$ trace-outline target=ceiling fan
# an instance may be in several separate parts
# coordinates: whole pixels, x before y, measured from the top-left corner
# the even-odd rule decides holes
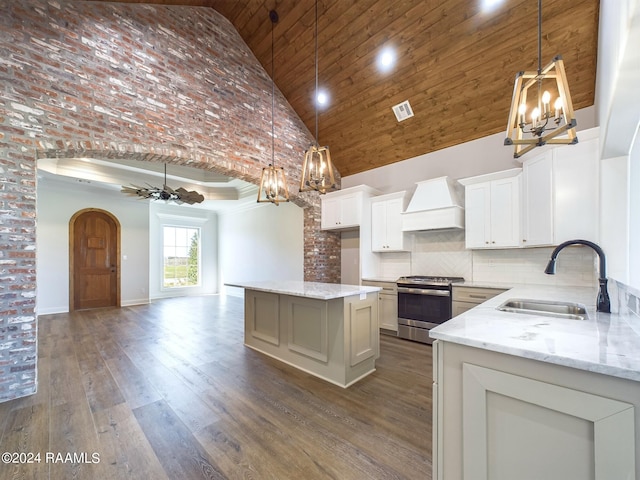
[[[192,205],[204,201],[204,196],[196,191],[189,191],[182,187],[175,189],[170,188],[167,184],[166,163],[164,166],[164,183],[162,188],[157,187],[147,184],[149,187],[131,186],[122,186],[121,193],[156,200],[172,201],[179,204],[186,203]]]

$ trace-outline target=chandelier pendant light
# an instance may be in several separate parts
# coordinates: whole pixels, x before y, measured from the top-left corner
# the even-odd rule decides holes
[[[196,191],[188,191],[182,187],[175,189],[170,188],[167,184],[167,167],[165,162],[164,167],[164,183],[162,188],[154,187],[148,184],[148,187],[130,186],[122,186],[121,193],[134,196],[138,196],[142,198],[154,200],[162,200],[168,202],[174,202],[179,204],[186,203],[192,205],[204,201],[204,196]]]
[[[289,196],[283,167],[275,167],[275,144],[274,121],[275,99],[274,64],[274,26],[279,20],[278,13],[274,10],[270,10],[269,15],[272,24],[271,41],[272,39],[271,60],[272,102],[271,109],[271,126],[272,148],[272,161],[268,166],[263,168],[259,187],[257,203],[269,202],[277,206],[281,202],[289,202]]]
[[[327,190],[335,188],[336,184],[333,165],[331,161],[330,151],[328,146],[319,147],[318,138],[318,30],[318,2],[316,0],[315,5],[315,96],[314,100],[315,114],[315,143],[309,147],[305,153],[301,176],[299,192],[310,191],[317,191],[321,194],[327,193]]]
[[[578,140],[575,129],[577,124],[574,113],[563,61],[561,56],[556,56],[546,67],[542,68],[541,60],[542,52],[542,0],[538,0],[538,71],[522,71],[516,74],[515,83],[504,144],[508,146],[514,145],[514,158],[518,158],[538,146],[542,146],[546,144],[576,144]],[[558,137],[565,132],[566,136]]]

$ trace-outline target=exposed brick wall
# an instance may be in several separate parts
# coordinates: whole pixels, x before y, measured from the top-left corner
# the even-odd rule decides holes
[[[183,164],[218,172],[258,184],[261,168],[271,161],[271,80],[230,23],[210,8],[34,0],[0,1],[0,211],[0,401],[34,393],[36,384],[36,284],[35,265],[36,159],[48,156],[91,156],[102,159],[119,158]],[[336,283],[340,278],[340,242],[337,234],[320,231],[319,199],[316,193],[297,194],[302,154],[313,138],[281,94],[276,90],[276,165],[285,166],[293,201],[304,208],[305,279]]]

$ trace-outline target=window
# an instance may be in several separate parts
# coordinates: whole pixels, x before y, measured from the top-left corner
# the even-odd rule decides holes
[[[200,229],[189,227],[163,226],[163,288],[169,288],[198,286],[200,282]]]

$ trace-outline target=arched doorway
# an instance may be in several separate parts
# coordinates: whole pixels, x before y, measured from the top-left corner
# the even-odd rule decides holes
[[[79,211],[72,216],[69,223],[69,307],[69,311],[113,306],[120,307],[120,224],[116,217],[107,211],[95,208],[87,208]]]

